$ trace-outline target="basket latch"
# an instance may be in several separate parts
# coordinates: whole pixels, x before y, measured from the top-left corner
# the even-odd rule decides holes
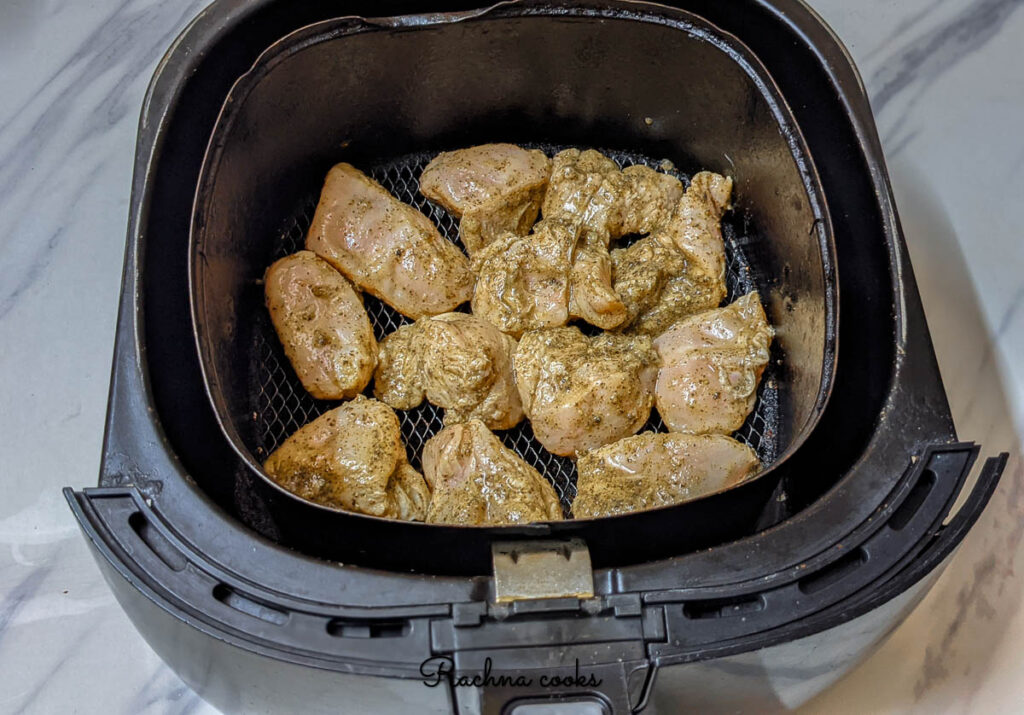
[[[495,602],[502,603],[524,600],[560,598],[592,598],[594,594],[593,575],[589,551],[585,543],[579,539],[565,540],[538,540],[499,542],[492,544],[494,576]]]

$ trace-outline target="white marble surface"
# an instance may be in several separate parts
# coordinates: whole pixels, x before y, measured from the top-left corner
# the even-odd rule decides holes
[[[211,712],[151,652],[116,605],[91,558],[58,490],[96,482],[123,249],[136,124],[145,86],[162,52],[204,1],[106,0],[7,0],[0,4],[0,222],[0,675],[0,712],[162,713]],[[935,343],[961,437],[981,441],[989,454],[1006,449],[1015,454],[999,491],[934,591],[876,654],[839,684],[804,707],[808,713],[915,713],[1020,712],[1024,701],[1024,473],[1018,458],[1024,423],[1024,143],[1024,73],[1019,69],[1024,13],[1020,0],[913,0],[908,2],[820,0],[814,4],[848,45],[869,87]]]

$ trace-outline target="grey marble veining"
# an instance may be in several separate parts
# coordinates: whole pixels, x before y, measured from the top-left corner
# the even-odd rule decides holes
[[[919,118],[913,107],[945,73],[962,61],[978,52],[999,33],[1014,12],[1024,6],[1022,0],[980,0],[957,8],[954,12],[923,32],[914,32],[933,17],[939,3],[928,5],[912,17],[900,23],[881,48],[867,56],[867,61],[874,63],[877,55],[877,68],[867,81],[874,111],[881,116],[894,99],[903,103],[903,110],[897,118],[882,129],[882,136],[890,159],[899,153],[905,143],[917,134],[915,129],[907,130]]]
[[[61,486],[91,484],[97,473],[122,260],[136,125],[145,87],[162,52],[205,2],[10,0],[0,4],[0,234],[0,557],[0,712],[211,713],[152,653],[123,615],[92,562],[59,492]],[[807,713],[932,713],[1015,712],[1024,700],[1024,469],[1019,458],[1024,422],[1024,237],[1024,72],[1019,71],[1024,22],[1023,0],[910,0],[906,2],[820,0],[813,4],[851,49],[872,98],[907,239],[960,436],[982,442],[989,453],[1004,449],[1015,453],[999,492],[934,589],[877,653],[828,691],[803,707]]]

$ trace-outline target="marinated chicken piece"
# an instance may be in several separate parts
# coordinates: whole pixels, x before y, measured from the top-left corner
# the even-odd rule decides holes
[[[472,304],[474,312],[507,333],[517,336],[528,330],[565,325],[571,317],[579,317],[601,328],[612,329],[626,319],[626,310],[612,288],[610,257],[603,241],[589,237],[578,240],[576,230],[563,222],[555,220],[543,220],[537,224],[533,233],[522,238],[508,233],[479,253],[472,264],[478,273]]]
[[[635,165],[625,168],[622,173],[625,179],[624,192],[619,201],[619,223],[612,232],[613,239],[630,234],[647,234],[661,227],[671,219],[683,194],[682,184],[677,178],[642,165]]]
[[[507,143],[482,145],[440,154],[427,165],[420,178],[420,192],[436,202],[460,219],[460,236],[469,254],[473,256],[500,236],[510,232],[520,236],[527,234],[536,220],[550,173],[550,161],[540,150],[529,150]]]
[[[272,321],[288,358],[305,389],[317,399],[339,400],[353,397],[364,389],[373,373],[377,358],[378,346],[360,296],[346,279],[327,263],[309,251],[301,251],[274,262],[265,274],[265,299]]]
[[[736,485],[757,473],[761,466],[756,453],[749,447],[726,435],[692,435],[676,433],[660,434],[648,432],[626,438],[580,455],[577,463],[578,477],[577,486],[578,492],[572,506],[574,518],[597,518],[681,503],[714,493]]]
[[[720,222],[723,215],[731,206],[732,179],[712,172],[702,171],[695,175],[677,207],[674,215],[658,236],[665,241],[671,241],[688,259],[691,270],[706,276],[724,281],[726,260]]]
[[[625,180],[616,163],[598,151],[592,150],[567,149],[555,155],[548,187],[543,203],[542,214],[544,219],[561,221],[577,227],[580,232],[592,232],[604,238],[606,245],[620,222],[619,200],[624,191]]]
[[[462,313],[449,313],[419,321],[422,326],[420,351],[423,356],[423,380],[427,400],[446,409],[445,425],[479,419],[490,429],[510,429],[524,418],[521,402],[514,380],[512,361],[517,345],[515,340],[480,318]]]
[[[543,205],[544,219],[557,219],[579,226],[582,234],[592,233],[603,238],[606,245],[612,240],[630,233],[647,233],[662,225],[671,217],[682,194],[682,185],[676,178],[641,165],[630,166],[621,171],[613,160],[594,150],[567,149],[554,156],[550,181]]]
[[[325,413],[296,432],[271,454],[264,464],[265,471],[279,485],[301,497],[325,506],[374,516],[420,521],[425,519],[431,492],[423,477],[408,464],[397,417],[392,409],[383,403],[361,396]]]
[[[457,246],[443,238],[428,218],[412,207],[397,200],[378,183],[348,164],[342,163],[333,167],[328,173],[306,241],[306,248],[321,256],[363,290],[376,296],[402,314],[415,318],[447,312],[467,301],[472,295],[474,276],[465,257]]]
[[[402,458],[388,483],[389,509],[381,516],[409,521],[424,521],[428,510],[431,497],[430,488],[423,476],[406,461],[403,446]]]
[[[516,425],[524,415],[512,372],[512,356],[517,348],[515,340],[480,318],[465,313],[448,313],[421,319],[412,325],[403,326],[382,341],[381,360],[375,378],[375,395],[395,408],[407,409],[417,406],[425,397],[430,403],[445,408],[445,425],[480,418],[490,429],[507,429]]]
[[[612,442],[637,432],[647,420],[652,406],[652,393],[657,371],[657,356],[649,337],[607,334],[587,338],[575,326],[527,332],[521,339],[514,358],[515,377],[525,413],[531,421],[534,433],[543,446],[554,454],[568,456]]]
[[[544,220],[538,223],[530,236],[517,238],[507,233],[475,256],[473,267],[478,274],[472,310],[509,334],[520,335],[525,331],[565,325],[573,316],[606,330],[618,327],[629,319],[629,312],[613,287],[609,241],[626,233],[650,230],[668,220],[682,192],[680,181],[643,166],[632,166],[621,172],[615,162],[597,151],[570,149],[556,154],[543,206]],[[640,313],[635,307],[633,317]]]
[[[417,322],[401,326],[382,340],[379,347],[379,358],[374,377],[374,393],[377,398],[395,409],[411,409],[420,405],[425,397],[425,388],[423,381],[422,356],[418,339],[421,332]]]
[[[473,267],[479,274],[473,301],[473,310],[509,334],[565,325],[571,317],[579,317],[602,329],[626,328],[630,332],[656,335],[684,315],[717,306],[725,296],[724,247],[718,222],[727,204],[732,180],[706,172],[696,175],[685,195],[677,179],[638,164],[620,172],[615,162],[596,151],[571,149],[556,154],[543,208],[544,218],[529,237],[515,238],[507,235],[476,256]],[[628,248],[608,253],[608,242],[622,234],[655,231]]]
[[[619,325],[625,327],[626,332],[655,336],[659,335],[680,319],[688,315],[717,307],[727,295],[724,277],[710,276],[691,268],[693,262],[671,245],[667,245],[655,236],[648,236],[623,249],[617,249],[611,252],[614,280],[614,291],[624,305],[625,316]]]
[[[571,267],[569,280],[570,286],[569,314],[573,317],[579,317],[591,324],[606,330],[614,328],[623,323],[627,317],[626,307],[612,288],[612,263],[604,242],[588,233],[577,245]]]
[[[726,260],[720,222],[729,202],[732,186],[731,179],[709,172],[701,172],[694,176],[671,219],[649,236],[624,249],[612,251],[614,289],[624,304],[627,316],[623,323],[628,331],[656,336],[686,315],[717,307],[726,296],[725,272]]]
[[[510,450],[479,420],[445,427],[425,444],[423,452],[424,476],[434,492],[427,515],[427,523],[470,525],[519,524],[540,521],[557,521],[563,518],[558,498],[552,486],[531,466]]]
[[[724,307],[683,318],[653,342],[663,364],[658,374],[655,394],[658,410],[669,430],[694,434],[729,433],[739,429],[754,406],[760,377],[769,359],[769,348],[774,332],[768,323],[757,293],[753,292]]]
[[[724,281],[713,280],[699,274],[686,271],[681,275],[672,277],[667,280],[655,303],[647,310],[642,312],[629,328],[629,332],[654,336],[660,335],[683,317],[719,306],[726,296]]]
[[[571,228],[557,221],[541,221],[529,236],[523,237],[507,234],[489,245],[474,257],[473,267],[478,276],[472,300],[473,313],[493,324],[503,332],[517,336],[528,330],[565,325],[569,318],[570,274],[577,236]]]
[[[687,264],[685,256],[672,245],[660,241],[654,236],[647,236],[624,248],[613,249],[610,255],[613,277],[613,289],[624,306],[626,316],[620,325],[632,329],[638,318],[652,310],[657,304],[663,290],[670,279],[684,274]],[[635,332],[650,334],[641,329]]]

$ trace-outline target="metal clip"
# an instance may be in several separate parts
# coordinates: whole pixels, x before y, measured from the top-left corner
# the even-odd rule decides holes
[[[580,538],[566,541],[524,541],[502,542],[491,544],[494,572],[495,599],[498,604],[521,600],[557,598],[590,598],[594,597],[593,574],[589,552],[585,543]]]

